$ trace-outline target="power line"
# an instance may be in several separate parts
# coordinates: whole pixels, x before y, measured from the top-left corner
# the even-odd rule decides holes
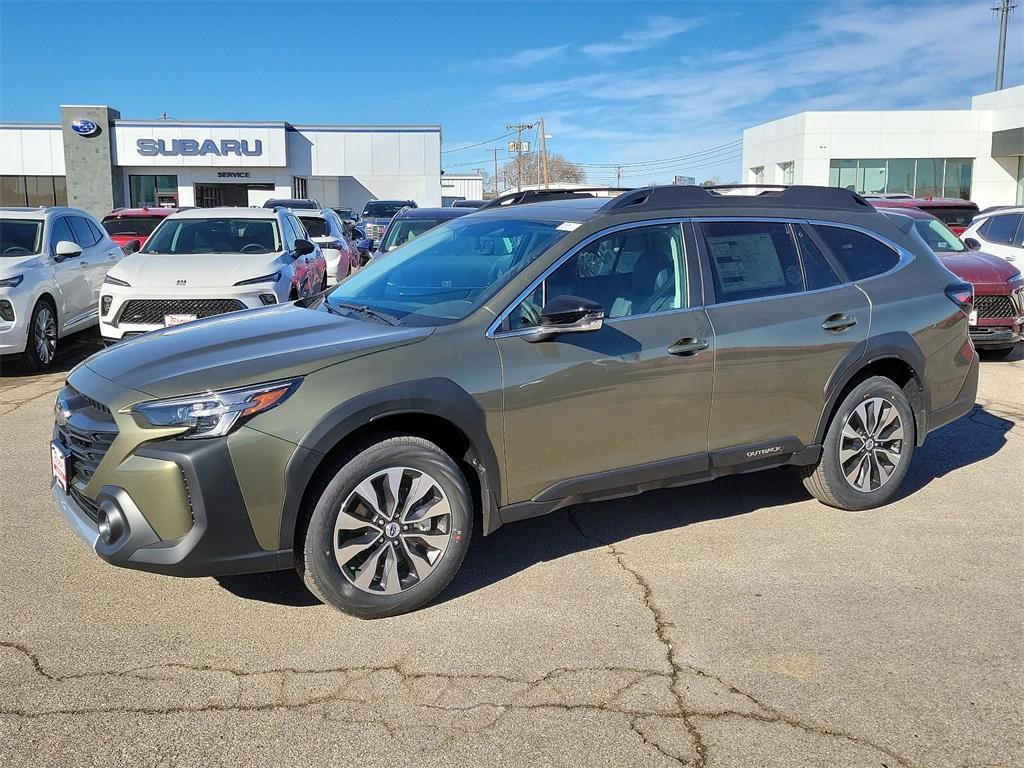
[[[587,167],[614,169],[618,167],[624,168],[672,163],[694,159],[698,159],[700,156],[738,148],[742,145],[742,138],[731,142],[691,153],[667,158],[629,162],[611,163],[575,163]]]
[[[447,150],[443,150],[441,154],[445,154],[449,153],[462,151],[468,149],[486,145],[510,137],[516,132],[512,131],[501,136],[491,139],[468,145]]]

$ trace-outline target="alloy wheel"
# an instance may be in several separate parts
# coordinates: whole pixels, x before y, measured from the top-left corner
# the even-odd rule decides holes
[[[886,484],[892,476],[902,458],[904,434],[903,424],[897,407],[890,401],[880,397],[871,397],[860,403],[846,419],[839,441],[839,462],[847,482],[855,489],[865,493],[874,491]]]
[[[436,479],[421,470],[405,467],[395,467],[378,471],[363,480],[347,497],[338,513],[334,534],[334,555],[341,572],[357,589],[374,594],[397,594],[417,585],[433,572],[443,557],[451,539],[452,513],[448,497]]]
[[[32,338],[37,358],[45,366],[51,363],[55,355],[57,340],[57,335],[55,319],[49,307],[43,304],[36,313],[32,331]]]

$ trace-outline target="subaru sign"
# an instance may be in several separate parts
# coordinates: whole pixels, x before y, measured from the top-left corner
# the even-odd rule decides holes
[[[70,127],[73,132],[83,136],[92,136],[99,132],[99,126],[93,121],[86,119],[76,119],[71,122]]]
[[[139,155],[148,157],[161,156],[175,157],[180,156],[241,156],[258,157],[263,155],[263,143],[260,139],[250,140],[225,139],[217,141],[212,139],[199,140],[193,139],[173,139],[169,140],[142,138],[136,141],[136,148]]]

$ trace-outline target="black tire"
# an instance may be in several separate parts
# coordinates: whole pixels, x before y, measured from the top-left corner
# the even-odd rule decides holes
[[[1014,344],[1013,346],[993,348],[980,348],[979,351],[983,357],[994,359],[1004,359],[1010,356],[1015,351],[1016,347]]]
[[[58,342],[57,333],[57,312],[51,300],[42,297],[35,305],[29,320],[28,333],[25,350],[19,358],[21,366],[26,370],[32,372],[42,371],[50,367],[55,360]],[[45,312],[51,320],[46,325],[52,325],[52,350],[48,360],[41,353],[37,343],[37,337],[38,325],[45,322]]]
[[[306,512],[307,523],[296,540],[296,569],[312,593],[323,602],[351,615],[362,618],[378,618],[397,615],[417,609],[433,600],[449,583],[462,564],[471,540],[473,525],[472,498],[464,476],[451,457],[430,441],[411,436],[391,436],[356,447],[338,460],[313,489]],[[355,586],[357,574],[353,566],[351,575],[344,574],[334,547],[341,545],[337,526],[343,514],[342,507],[353,498],[357,486],[386,469],[409,468],[408,476],[421,472],[442,491],[449,509],[446,547],[420,581],[409,569],[402,577],[400,591],[389,594]],[[386,526],[378,529],[381,547],[390,546],[399,559],[403,557],[401,547],[407,536],[416,539],[416,531],[398,534],[403,540],[385,538]],[[363,565],[366,570],[382,573],[388,564],[386,551],[377,557],[374,543]],[[366,535],[377,535],[369,527]],[[400,521],[397,511],[393,520]],[[383,581],[375,585],[381,590]],[[356,505],[362,511],[368,507]]]
[[[916,427],[912,409],[903,390],[890,379],[882,377],[871,377],[854,387],[843,400],[830,422],[822,447],[822,454],[817,464],[802,468],[801,472],[806,489],[822,503],[843,510],[863,510],[878,507],[888,502],[898,490],[909,468],[916,440]],[[869,439],[843,437],[844,429],[850,422],[850,434],[861,431],[855,427],[861,423],[861,413],[880,413],[878,420],[884,422],[894,410],[903,434],[899,441],[898,460],[894,464],[889,457],[895,445],[890,427],[881,429],[876,439],[866,429]],[[890,474],[876,487],[872,487],[885,471]],[[844,463],[840,457],[841,448],[851,457]],[[863,483],[862,489],[854,485],[858,480]],[[853,472],[854,478],[849,480],[846,472]],[[863,404],[864,410],[853,415]],[[875,450],[874,445],[884,446]]]

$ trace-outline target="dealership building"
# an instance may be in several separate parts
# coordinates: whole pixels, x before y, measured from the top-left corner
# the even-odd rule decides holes
[[[849,188],[861,193],[905,193],[921,197],[959,197],[972,200],[983,208],[991,205],[1024,204],[1024,85],[973,97],[970,109],[915,111],[822,111],[805,112],[749,128],[743,132],[743,176],[745,183],[830,185]]]
[[[59,124],[0,124],[0,206],[70,205],[100,215],[121,206],[260,206],[267,198],[316,197],[325,206],[347,206],[359,210],[369,199],[412,199],[422,206],[441,205],[441,128],[436,125],[294,125],[283,121],[237,122],[121,119],[119,111],[106,106],[61,106]]]

